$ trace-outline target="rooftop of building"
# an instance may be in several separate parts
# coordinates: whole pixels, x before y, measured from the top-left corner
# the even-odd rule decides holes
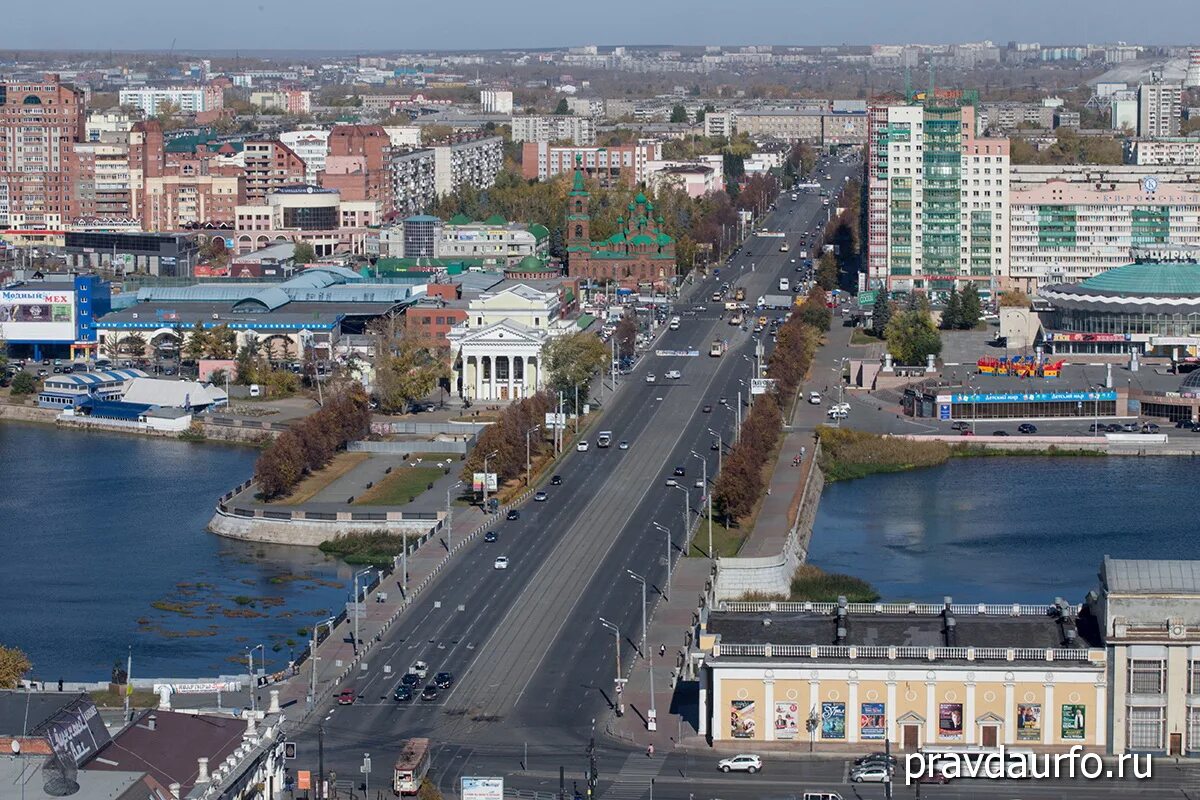
[[[1114,295],[1135,296],[1181,296],[1192,297],[1200,295],[1200,264],[1183,262],[1163,262],[1159,263],[1138,263],[1115,268],[1086,279],[1076,284],[1082,290]]]
[[[72,704],[81,699],[86,699],[87,695],[80,693],[65,693],[0,691],[0,735],[11,736],[21,736],[34,732],[43,724]]]
[[[1200,560],[1157,560],[1115,559],[1105,555],[1101,568],[1100,577],[1102,588],[1114,594],[1173,594],[1200,595]]]
[[[6,795],[24,800],[53,800],[65,796],[67,787],[60,772],[54,768],[56,761],[41,755],[24,756],[0,759],[0,787],[5,787]],[[167,787],[147,776],[143,771],[110,771],[84,770],[75,772],[73,779],[77,786],[73,796],[90,800],[169,800],[170,794]]]
[[[250,329],[262,331],[279,330],[330,329],[349,316],[379,316],[395,308],[395,302],[310,303],[306,302],[294,302],[279,310],[234,311],[230,302],[192,301],[185,302],[169,301],[165,302],[151,301],[140,303],[105,315],[95,324],[99,328],[150,329],[183,327],[190,328],[198,322],[208,328],[223,325],[236,329]]]

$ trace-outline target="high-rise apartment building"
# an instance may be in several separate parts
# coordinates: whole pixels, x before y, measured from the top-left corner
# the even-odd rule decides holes
[[[434,164],[435,191],[439,197],[448,194],[465,184],[484,189],[492,187],[503,165],[503,140],[497,136],[485,136],[476,138],[464,138],[450,143],[434,145]]]
[[[481,90],[480,95],[480,105],[483,113],[512,114],[514,106],[512,91],[492,90]]]
[[[330,132],[324,170],[320,177],[322,187],[338,190],[342,201],[373,201],[379,204],[380,213],[386,218],[395,211],[389,166],[392,149],[391,141],[386,129],[377,125],[337,125]]]
[[[527,116],[513,116],[511,122],[512,138],[513,142],[541,142],[564,141],[576,146],[588,146],[595,143],[595,121],[588,117],[569,115],[529,115]]]
[[[217,85],[202,86],[123,89],[119,91],[119,105],[137,107],[147,117],[157,116],[167,104],[177,113],[194,114],[223,108],[223,90]]]
[[[310,184],[317,184],[319,173],[325,169],[330,131],[319,129],[282,132],[279,137],[280,141],[291,149],[305,162],[306,170],[306,181]]]
[[[1177,83],[1160,82],[1138,85],[1138,136],[1142,138],[1179,136],[1181,131],[1182,105],[1182,85]]]
[[[982,288],[996,287],[1007,266],[1009,140],[976,137],[973,107],[940,100],[936,104],[880,106],[871,108],[868,153],[868,275],[871,285],[896,290],[943,291],[972,281]]]
[[[70,217],[72,200],[70,173],[71,148],[85,137],[85,105],[82,92],[61,82],[57,75],[48,74],[37,80],[0,80],[0,228],[59,228]]]
[[[278,141],[247,141],[244,146],[245,180],[246,203],[257,204],[265,202],[267,194],[278,189],[305,183],[306,163],[290,148]]]

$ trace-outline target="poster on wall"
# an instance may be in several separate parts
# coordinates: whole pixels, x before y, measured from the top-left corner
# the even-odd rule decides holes
[[[731,705],[730,725],[732,738],[747,739],[755,739],[756,731],[756,723],[754,718],[755,704],[753,700],[732,700]]]
[[[881,740],[885,738],[886,724],[885,705],[881,703],[861,703],[860,732],[862,739],[874,739]]]
[[[1080,704],[1063,704],[1061,710],[1061,735],[1064,740],[1085,740],[1086,730],[1085,706]]]
[[[799,708],[795,702],[776,702],[774,714],[774,737],[778,740],[786,740],[795,739],[798,734]]]
[[[75,293],[71,291],[49,292],[38,290],[0,290],[0,332],[8,341],[38,341],[75,340]]]
[[[963,705],[959,703],[941,703],[939,706],[938,733],[940,739],[958,740],[963,738]]]
[[[1025,741],[1039,741],[1042,735],[1041,726],[1041,704],[1023,703],[1017,705],[1017,739]]]
[[[838,702],[823,702],[821,718],[821,739],[845,739],[846,707],[844,703]]]

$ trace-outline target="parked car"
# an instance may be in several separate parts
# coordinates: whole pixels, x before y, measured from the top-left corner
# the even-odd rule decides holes
[[[717,763],[717,770],[726,773],[733,771],[744,771],[752,774],[758,772],[762,767],[762,762],[760,756],[749,754],[740,754],[729,758],[723,759]]]
[[[885,783],[891,775],[892,769],[883,763],[870,763],[856,768],[851,771],[850,778],[851,782],[858,783],[870,782],[877,783]]]
[[[1147,423],[1143,424],[1142,429],[1142,433],[1153,434],[1157,434],[1160,432],[1160,428],[1156,423]]]
[[[1105,431],[1111,433],[1120,433],[1123,429],[1122,425],[1115,423],[1106,425]]]
[[[1018,432],[1022,434],[1036,434],[1037,430],[1036,426],[1030,423],[1023,423],[1018,426]]]
[[[896,757],[883,752],[875,752],[855,759],[854,764],[855,767],[863,766],[874,763],[884,763],[888,764],[894,768],[897,762]]]
[[[345,689],[337,697],[337,703],[340,705],[350,705],[354,703],[356,699],[355,691],[351,689]]]
[[[1123,424],[1122,429],[1123,432],[1134,433],[1138,433],[1140,430],[1138,424],[1134,422]]]

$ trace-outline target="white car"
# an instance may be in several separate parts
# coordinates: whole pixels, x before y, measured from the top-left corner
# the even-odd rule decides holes
[[[851,409],[850,403],[845,402],[834,404],[833,408],[842,412],[849,413]]]
[[[876,783],[883,783],[887,781],[890,776],[890,769],[882,764],[871,764],[856,768],[851,772],[850,779],[852,782],[859,783],[869,782]]]
[[[681,372],[678,370],[671,370],[666,373],[666,378],[677,380],[681,378]]]
[[[505,570],[508,568],[509,562],[508,558],[505,556],[500,556],[495,559],[494,564],[494,569],[499,570]]]
[[[677,478],[673,476],[666,477],[665,486],[671,487],[678,486],[678,482]]]
[[[654,373],[650,373],[646,375],[645,380],[646,383],[655,383],[656,377]]]
[[[809,403],[815,405],[820,405],[822,402],[822,398],[820,393],[816,391],[811,391],[809,394]]]
[[[845,411],[839,408],[834,407],[827,410],[827,416],[832,419],[844,419],[848,417],[848,412]]]
[[[623,440],[619,442],[618,447],[619,450],[629,450],[629,445],[628,441]]]
[[[587,440],[581,440],[577,445],[577,451],[582,452],[588,451],[589,447],[589,444]]]
[[[756,755],[746,754],[741,754],[719,761],[717,765],[718,770],[725,773],[733,771],[744,771],[752,774],[758,772],[762,767],[762,762],[760,757]]]

